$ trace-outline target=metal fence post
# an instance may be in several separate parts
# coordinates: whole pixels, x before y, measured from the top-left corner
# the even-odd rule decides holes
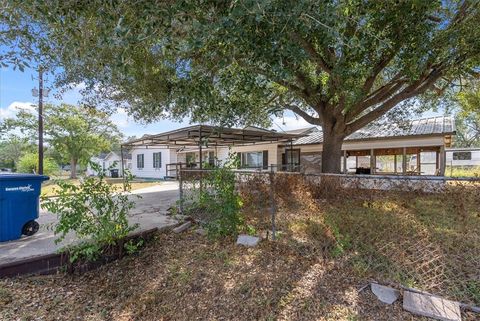
[[[275,187],[274,182],[275,180],[274,175],[276,175],[272,172],[269,173],[270,183],[270,209],[271,213],[272,229],[272,240],[276,240],[276,224],[275,226],[276,220],[276,213],[275,192]]]
[[[178,174],[179,180],[179,210],[180,214],[183,214],[183,181],[182,174],[182,170],[180,167],[179,176]]]

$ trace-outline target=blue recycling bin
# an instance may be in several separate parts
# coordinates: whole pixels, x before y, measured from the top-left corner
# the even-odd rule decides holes
[[[31,236],[37,232],[39,228],[39,224],[35,221],[39,215],[39,199],[41,188],[41,183],[49,178],[48,176],[29,174],[0,174],[0,242],[18,239],[23,235]]]

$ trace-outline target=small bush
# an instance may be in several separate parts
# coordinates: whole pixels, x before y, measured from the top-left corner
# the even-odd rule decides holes
[[[207,213],[206,228],[208,235],[213,238],[236,235],[244,222],[240,212],[242,202],[235,186],[235,173],[232,169],[236,167],[236,159],[231,155],[229,160],[221,167],[209,171],[207,175],[203,175],[200,179],[199,197],[190,208],[190,213]]]
[[[58,216],[59,220],[55,227],[55,233],[60,235],[56,242],[61,242],[69,232],[74,232],[82,243],[68,248],[71,263],[80,259],[88,261],[96,260],[101,254],[109,254],[107,250],[116,250],[122,253],[124,248],[130,253],[135,251],[136,247],[141,245],[130,242],[123,246],[121,242],[136,226],[129,225],[127,215],[129,210],[134,207],[135,202],[129,199],[131,175],[127,175],[125,182],[126,192],[120,192],[120,188],[113,186],[107,182],[105,172],[96,164],[90,164],[95,171],[99,173],[97,177],[87,177],[77,185],[64,181],[57,181],[59,188],[58,197],[44,199],[43,207]]]
[[[17,171],[23,173],[38,173],[38,165],[39,161],[38,154],[34,153],[27,153],[20,158],[18,165]],[[46,175],[52,175],[56,174],[59,170],[59,166],[58,166],[53,159],[46,157],[45,156],[43,164],[44,165],[43,172]]]

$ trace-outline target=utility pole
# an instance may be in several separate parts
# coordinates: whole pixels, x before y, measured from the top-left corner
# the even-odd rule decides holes
[[[38,169],[37,174],[43,175],[44,152],[43,143],[44,124],[43,123],[43,98],[44,94],[43,81],[43,71],[40,65],[38,70],[39,76],[39,87],[38,92],[35,87],[32,91],[33,96],[39,98],[38,103],[38,159],[39,163],[38,164]],[[48,96],[48,90],[46,94]]]
[[[43,175],[43,161],[44,157],[43,140],[43,88],[43,72],[41,67],[39,67],[39,90],[38,113],[38,135],[39,139],[38,148],[38,157],[39,161],[38,168],[38,174]]]

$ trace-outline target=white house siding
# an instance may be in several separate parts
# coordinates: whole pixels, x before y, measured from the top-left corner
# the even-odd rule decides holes
[[[268,165],[275,167],[281,165],[281,153],[278,147],[278,143],[268,143],[266,144],[260,144],[241,146],[232,146],[231,151],[235,153],[249,152],[253,152],[268,151]]]
[[[121,177],[122,175],[121,157],[115,153],[111,152],[113,153],[108,154],[104,161],[105,165],[105,168],[107,176],[111,176],[110,168],[111,169],[117,169]]]
[[[104,159],[96,157],[92,157],[90,160],[90,162],[94,163],[101,167],[102,169],[104,166]],[[98,174],[89,164],[87,165],[86,174],[88,176],[95,176]]]
[[[105,170],[107,176],[111,176],[111,173],[109,169],[118,169],[120,177],[123,175],[121,163],[121,157],[114,152],[110,152],[105,158],[92,157],[91,162],[98,164],[101,168]],[[90,165],[87,165],[87,170],[86,174],[89,176],[94,176],[99,174],[92,169]],[[130,160],[124,160],[125,167],[128,168],[128,163],[129,165]]]
[[[461,166],[465,167],[474,166],[480,166],[480,149],[450,149],[446,151],[446,159],[447,165],[452,166]],[[471,160],[454,160],[453,157],[453,153],[456,152],[470,152],[471,154]]]
[[[147,148],[136,148],[132,150],[132,174],[137,177],[142,178],[154,178],[163,179],[166,175],[166,164],[169,163],[172,158],[171,153],[175,154],[175,150],[162,147],[151,147]],[[161,152],[161,168],[153,168],[153,153],[157,152]],[[137,155],[144,154],[144,168],[138,168],[137,163]]]
[[[234,152],[232,150],[227,147],[217,147],[216,150],[216,157],[220,164],[224,164],[228,159],[229,155],[230,152]]]

